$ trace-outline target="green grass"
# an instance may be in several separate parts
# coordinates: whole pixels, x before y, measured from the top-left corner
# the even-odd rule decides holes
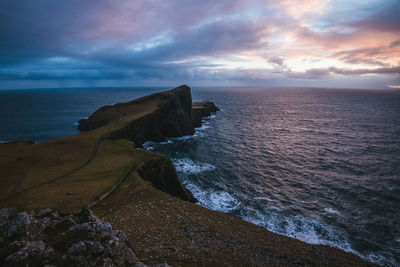
[[[131,101],[129,105],[120,103],[115,110],[108,108],[106,111],[119,116],[102,127],[91,131],[72,136],[30,145],[21,143],[5,144],[0,145],[0,180],[1,184],[0,191],[0,205],[5,207],[9,206],[24,209],[38,209],[47,207],[66,212],[76,211],[96,199],[113,186],[126,172],[129,168],[139,166],[145,158],[157,156],[156,154],[135,150],[135,144],[127,140],[110,140],[106,138],[108,133],[126,126],[130,122],[155,110],[160,100],[152,97],[149,101]]]

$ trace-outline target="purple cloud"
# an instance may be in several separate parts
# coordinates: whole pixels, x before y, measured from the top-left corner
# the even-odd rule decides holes
[[[398,76],[396,57],[399,53],[399,1],[383,0],[379,10],[370,10],[368,16],[358,14],[358,10],[354,10],[354,19],[350,21],[332,21],[338,14],[326,14],[319,9],[311,16],[305,8],[301,17],[289,0],[283,6],[272,1],[244,0],[199,1],[187,0],[155,1],[101,0],[93,1],[5,0],[0,2],[0,87],[9,86],[12,81],[32,81],[32,85],[41,81],[68,80],[114,80],[117,86],[122,81],[150,82],[155,81],[191,82],[203,84],[230,81],[237,83],[247,82],[251,85],[281,84],[284,80],[291,82],[335,75],[358,77],[366,74]],[[291,71],[295,66],[293,60],[310,57],[316,65],[307,71]],[[323,60],[335,60],[349,67],[343,69],[318,67]],[[317,1],[307,1],[307,6],[316,4],[322,9],[328,6]],[[318,25],[330,25],[322,31]],[[371,65],[371,69],[365,69],[365,64]]]

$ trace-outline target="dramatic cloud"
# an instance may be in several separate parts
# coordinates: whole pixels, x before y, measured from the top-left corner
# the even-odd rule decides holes
[[[0,88],[51,86],[83,86],[87,85],[108,86],[174,85],[183,83],[206,86],[231,85],[266,86],[346,86],[346,81],[354,87],[384,87],[388,84],[400,82],[400,16],[400,2],[396,0],[375,0],[353,3],[343,0],[306,0],[301,2],[293,0],[227,0],[215,1],[173,0],[169,1],[155,0],[132,1],[124,0],[53,1],[49,0],[5,0],[0,2]]]

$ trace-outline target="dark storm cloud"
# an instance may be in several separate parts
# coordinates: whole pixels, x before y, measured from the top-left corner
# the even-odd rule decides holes
[[[27,80],[132,80],[221,81],[248,82],[263,85],[267,82],[298,76],[311,79],[339,74],[344,76],[391,73],[397,75],[394,67],[397,63],[391,59],[398,55],[399,43],[399,1],[383,1],[379,10],[370,11],[368,16],[361,16],[355,11],[353,20],[337,23],[337,27],[319,31],[312,27],[314,14],[325,14],[322,9],[327,6],[315,0],[305,0],[301,8],[296,7],[297,1],[247,0],[202,0],[145,0],[141,1],[119,0],[74,0],[64,1],[42,0],[2,0],[0,4],[0,81]],[[296,59],[315,56],[320,59],[336,59],[342,63],[353,65],[372,65],[375,71],[357,67],[342,70],[333,68],[320,68],[316,59],[315,66],[301,67],[301,71],[289,71],[300,64],[291,65]],[[389,36],[383,46],[381,38],[374,38],[379,32]],[[342,30],[349,26],[352,31]],[[310,46],[320,48],[310,50]]]
[[[130,1],[122,0],[112,1],[108,0],[86,1],[71,0],[63,1],[37,0],[38,1],[6,0],[0,2],[0,34],[1,38],[0,49],[0,63],[9,64],[39,58],[55,56],[72,56],[97,47],[110,47],[117,48],[133,41],[147,38],[169,29],[180,31],[187,26],[195,25],[210,17],[227,12],[233,11],[240,6],[241,1],[219,1],[215,4],[212,0],[202,1],[202,8],[197,8],[193,1]],[[189,13],[179,15],[178,9]]]
[[[0,64],[6,67],[0,72],[0,79],[54,79],[81,78],[88,79],[101,78],[101,74],[111,77],[115,72],[115,79],[131,77],[133,72],[141,76],[159,76],[167,67],[172,72],[182,72],[181,68],[162,63],[167,60],[179,60],[189,56],[203,55],[218,53],[226,53],[242,48],[254,48],[257,43],[257,26],[238,20],[217,20],[214,16],[234,11],[241,6],[241,1],[202,1],[202,9],[195,6],[193,1],[142,1],[136,5],[129,1],[48,1],[20,1],[4,1],[0,3],[0,34],[2,41],[0,45]],[[43,63],[44,58],[63,57],[79,61],[73,71],[61,63],[57,66],[64,70],[35,70],[39,66],[48,69],[48,63]],[[171,40],[165,43],[162,42],[155,47],[136,51],[128,48],[139,42],[148,42],[152,37],[166,33]],[[94,70],[79,71],[82,63],[91,66]],[[128,68],[115,71],[107,70],[101,72],[101,68],[121,68]],[[189,14],[179,14],[178,10],[182,10]],[[31,69],[27,66],[36,65]],[[149,74],[144,74],[145,69]]]
[[[168,38],[167,42],[161,38],[160,43],[153,47],[135,50],[134,47],[139,43],[151,42],[151,38],[137,38],[148,34],[142,27],[143,34],[136,32],[128,38],[122,32],[118,38],[114,37],[112,42],[93,40],[92,36],[97,34],[81,34],[97,23],[90,16],[82,18],[82,13],[98,13],[101,8],[89,6],[65,10],[71,17],[65,15],[61,16],[54,15],[64,8],[58,6],[51,16],[59,18],[54,25],[43,24],[40,18],[44,18],[45,11],[41,8],[28,19],[19,20],[10,18],[8,27],[2,27],[0,31],[1,36],[6,36],[7,42],[0,44],[1,51],[3,51],[0,61],[7,68],[0,71],[0,79],[65,79],[74,78],[91,79],[112,78],[119,79],[137,77],[149,78],[167,76],[181,76],[182,68],[195,67],[195,65],[179,64],[170,64],[165,61],[177,61],[188,57],[227,53],[245,48],[249,49],[254,48],[258,45],[258,26],[237,19],[213,21],[185,28],[180,26],[180,30],[169,30],[164,38]],[[44,63],[42,58],[65,57],[76,61],[75,65],[69,66],[63,62],[56,64]],[[21,8],[23,14],[28,7],[10,5],[8,11]],[[35,64],[44,66],[39,70],[28,67]],[[81,70],[83,64],[93,68],[92,70]],[[162,26],[159,34],[163,36]],[[147,26],[155,28],[152,23]],[[100,49],[91,49],[96,47],[100,45]],[[117,45],[112,43],[118,40]],[[61,70],[52,70],[57,67]],[[14,31],[8,30],[10,26]],[[100,7],[104,8],[104,2]]]

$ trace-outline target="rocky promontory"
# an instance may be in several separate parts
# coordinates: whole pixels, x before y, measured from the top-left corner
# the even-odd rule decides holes
[[[133,111],[138,104],[149,103],[149,105],[155,105],[155,108],[150,112],[142,116],[129,120],[124,126],[109,133],[107,138],[114,139],[119,139],[123,138],[133,141],[137,147],[141,147],[147,141],[151,141],[160,142],[165,141],[169,137],[178,137],[186,135],[190,135],[194,133],[194,128],[201,126],[201,118],[219,110],[211,101],[192,103],[191,92],[189,86],[183,85],[172,90],[154,94],[137,99],[129,102],[103,107],[95,112],[87,119],[80,120],[78,128],[82,131],[92,130],[112,122],[124,119]]]
[[[190,89],[187,85],[183,85],[171,90],[142,97],[138,99],[124,103],[120,103],[110,106],[103,106],[86,119],[80,120],[78,128],[82,131],[88,131],[117,122],[126,121],[119,127],[115,127],[107,133],[107,138],[112,140],[123,139],[127,139],[133,141],[136,147],[142,147],[145,142],[150,141],[159,142],[164,141],[170,137],[179,137],[193,134],[196,127],[201,127],[201,118],[206,117],[219,110],[217,106],[211,101],[197,102],[192,103],[192,98]],[[171,161],[167,158],[161,157],[145,161],[138,170],[142,178],[151,182],[153,186],[163,191],[187,201],[196,202],[196,200],[190,192],[182,184],[177,176],[175,169]],[[133,111],[138,111],[137,105],[144,105],[153,106],[152,111],[140,116],[130,117]]]
[[[201,126],[201,118],[218,110],[217,106],[210,101],[192,103],[190,88],[185,85],[171,90],[147,96],[131,101],[101,108],[79,124],[80,134],[35,144],[27,142],[8,143],[0,145],[0,207],[5,208],[0,210],[0,265],[42,265],[65,266],[74,265],[109,266],[152,265],[166,262],[174,266],[364,266],[373,265],[350,253],[328,246],[307,244],[298,240],[270,232],[266,229],[245,221],[235,216],[206,209],[196,204],[192,194],[183,186],[176,173],[175,167],[167,157],[138,148],[148,141],[164,141],[169,137],[193,134],[195,127]]]

